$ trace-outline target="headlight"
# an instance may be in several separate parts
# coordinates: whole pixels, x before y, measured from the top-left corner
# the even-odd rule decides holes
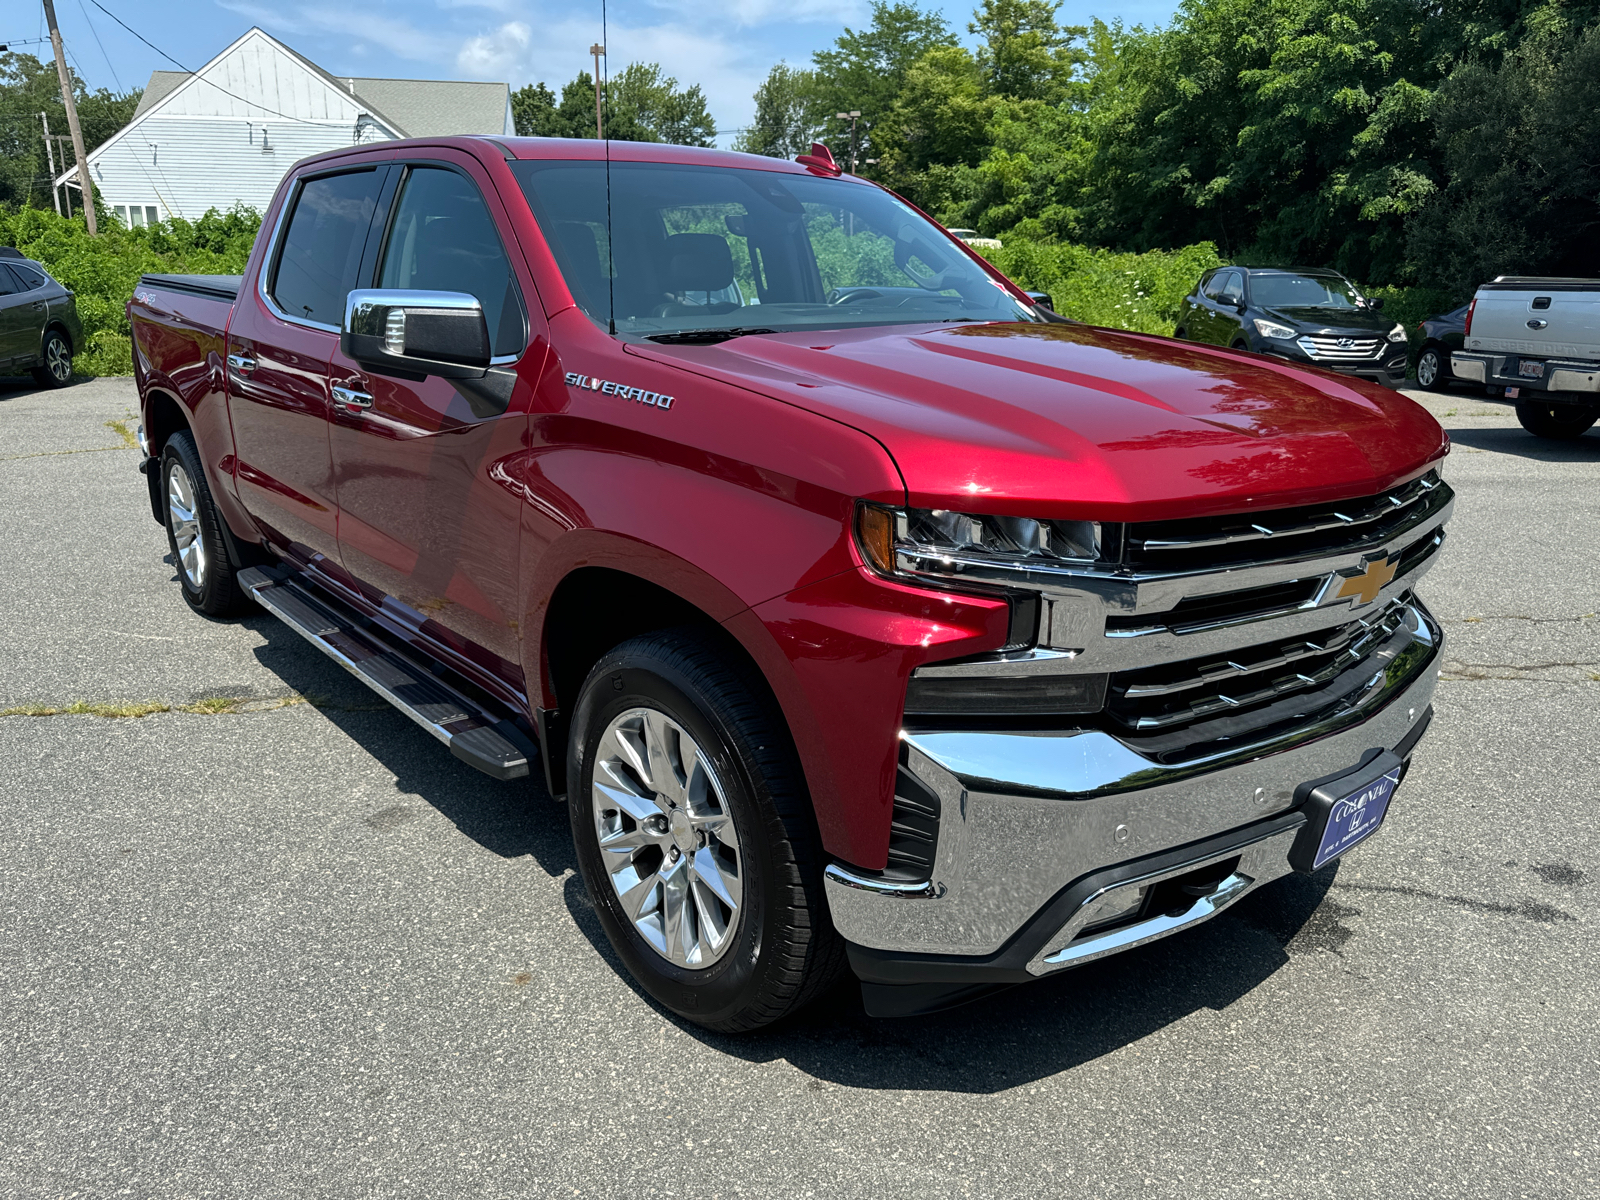
[[[1295,338],[1295,332],[1292,328],[1263,319],[1254,319],[1253,323],[1260,336],[1277,340],[1289,340]]]
[[[1392,343],[1398,343],[1407,341],[1407,335],[1403,325],[1397,323],[1389,332],[1387,336],[1388,341]]]
[[[856,536],[865,560],[880,573],[1003,582],[1008,575],[1023,575],[1033,570],[1088,565],[1102,557],[1101,526],[1098,522],[965,514],[949,510],[887,509],[862,503],[858,508]]]

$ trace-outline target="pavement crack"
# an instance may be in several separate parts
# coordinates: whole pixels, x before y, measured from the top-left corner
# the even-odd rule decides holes
[[[114,419],[104,422],[105,427],[109,428],[118,433],[123,440],[123,448],[132,449],[138,449],[138,442],[135,435],[128,425],[127,421]]]
[[[1439,622],[1444,625],[1459,624],[1473,624],[1491,621],[1522,621],[1539,624],[1568,623],[1578,623],[1594,620],[1598,614],[1591,612],[1574,616],[1552,617],[1537,617],[1518,614],[1490,614],[1445,620]]]
[[[127,449],[127,445],[119,444],[112,446],[106,446],[66,450],[33,452],[25,454],[0,457],[0,461],[14,461],[36,457],[61,456],[66,456]]]
[[[1559,921],[1575,922],[1577,918],[1553,906],[1525,898],[1514,904],[1502,903],[1440,893],[1402,885],[1368,885],[1335,883],[1334,889],[1360,892],[1396,894],[1414,898],[1437,901],[1476,911],[1508,916],[1517,916],[1540,923],[1549,924]]]
[[[0,718],[17,717],[90,716],[108,719],[139,719],[152,715],[167,713],[208,716],[246,715],[305,705],[324,711],[355,713],[387,710],[390,706],[381,701],[370,704],[352,704],[335,701],[326,697],[293,694],[288,696],[264,697],[212,696],[184,702],[153,700],[130,702],[112,702],[77,700],[59,703],[26,703],[0,709]]]

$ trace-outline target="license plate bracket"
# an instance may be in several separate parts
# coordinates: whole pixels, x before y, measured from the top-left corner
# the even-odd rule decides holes
[[[1382,826],[1404,767],[1401,758],[1387,750],[1360,767],[1304,786],[1301,810],[1308,817],[1289,854],[1290,865],[1299,872],[1314,872],[1366,840]]]
[[[1523,359],[1518,362],[1518,373],[1520,377],[1531,379],[1542,379],[1544,375],[1545,365],[1544,361]]]

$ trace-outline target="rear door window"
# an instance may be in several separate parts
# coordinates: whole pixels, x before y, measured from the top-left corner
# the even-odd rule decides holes
[[[1224,303],[1237,304],[1243,297],[1243,283],[1242,274],[1237,271],[1231,271],[1226,273],[1225,281],[1223,283],[1220,298]]]
[[[392,221],[377,284],[379,288],[453,292],[474,295],[480,302],[490,334],[493,354],[497,357],[520,354],[526,340],[525,318],[508,259],[491,216],[476,186],[462,174],[442,168],[418,167],[408,171]]]
[[[23,291],[28,290],[6,264],[0,264],[0,296],[16,294]]]
[[[356,286],[359,267],[382,176],[375,169],[310,179],[301,186],[289,221],[269,292],[283,312],[292,318],[334,328],[341,326],[347,295]]]
[[[11,272],[18,277],[23,290],[32,290],[46,286],[46,278],[43,274],[34,268],[20,264],[7,264]]]

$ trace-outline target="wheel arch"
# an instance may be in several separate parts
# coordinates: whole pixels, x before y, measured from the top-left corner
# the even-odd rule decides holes
[[[610,649],[632,638],[667,628],[690,627],[705,633],[743,663],[783,723],[783,707],[760,660],[769,656],[756,653],[724,622],[748,608],[713,580],[701,579],[702,588],[684,588],[681,568],[670,582],[659,571],[639,572],[638,567],[660,566],[651,555],[635,557],[625,565],[597,563],[590,554],[574,564],[556,582],[537,616],[532,646],[537,658],[529,675],[538,682],[529,694],[538,706],[534,712],[547,782],[553,796],[565,793],[567,721],[590,670]]]

